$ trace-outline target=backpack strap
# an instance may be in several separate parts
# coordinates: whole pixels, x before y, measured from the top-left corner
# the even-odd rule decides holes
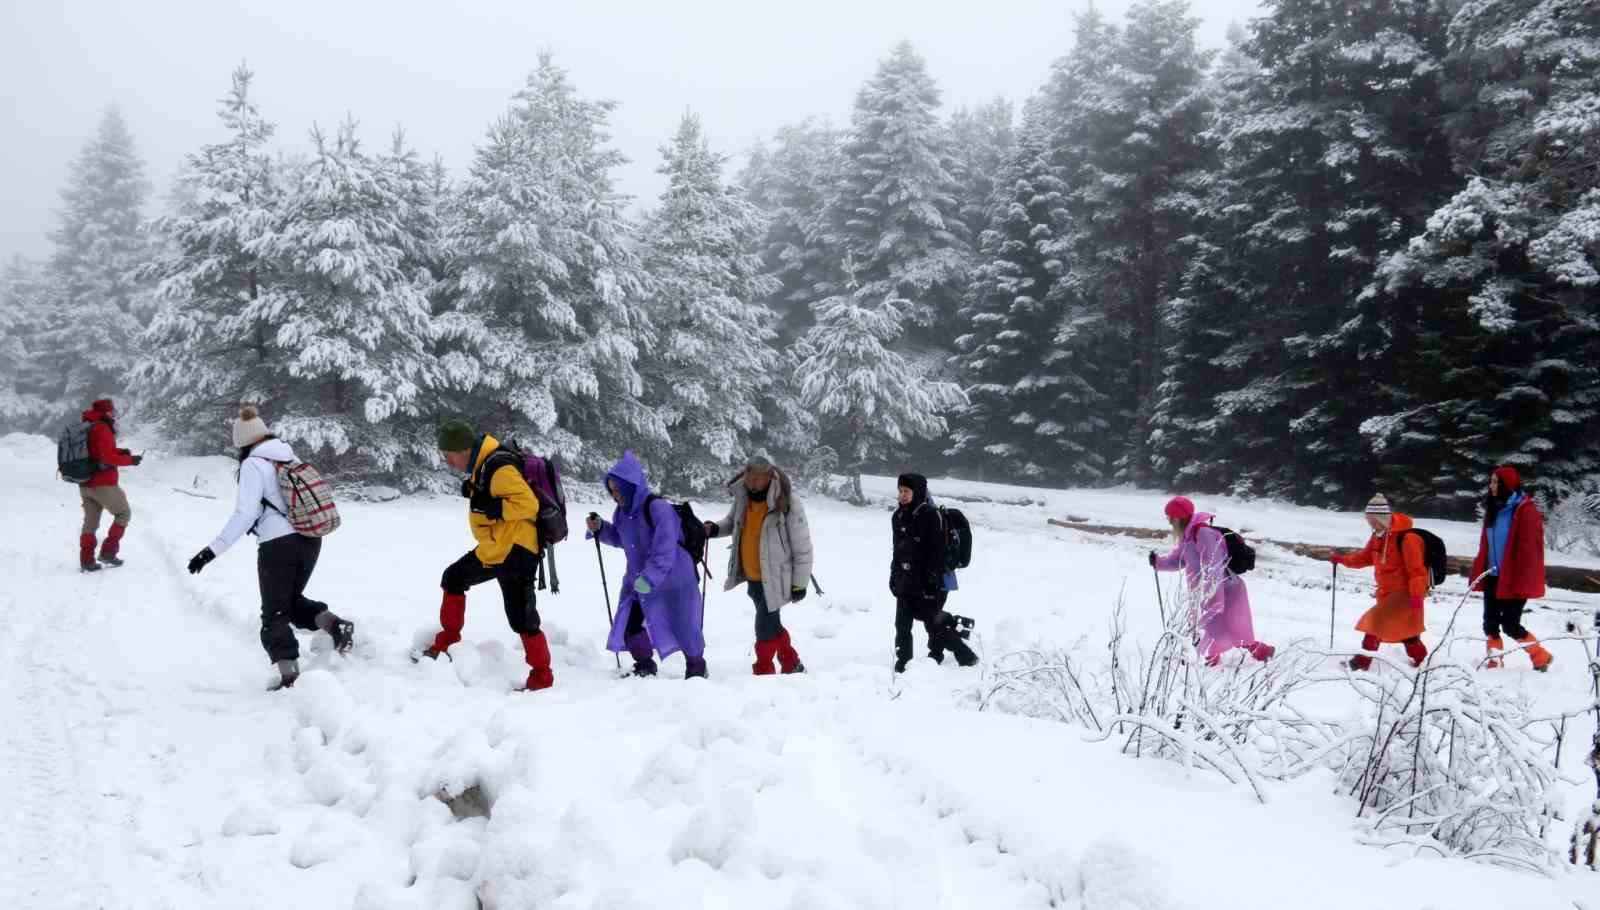
[[[493,476],[501,467],[510,466],[518,468],[520,474],[520,460],[516,455],[502,447],[489,455],[478,467],[473,476],[473,486],[481,492],[490,493],[489,486]]]

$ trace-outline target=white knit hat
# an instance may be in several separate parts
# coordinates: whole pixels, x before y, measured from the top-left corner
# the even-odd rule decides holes
[[[270,433],[265,423],[259,416],[255,406],[243,406],[240,411],[239,418],[234,422],[232,434],[235,447],[243,448],[256,442]]]
[[[1388,499],[1382,493],[1376,493],[1369,501],[1365,509],[1365,513],[1371,515],[1387,515],[1392,514],[1392,508]]]

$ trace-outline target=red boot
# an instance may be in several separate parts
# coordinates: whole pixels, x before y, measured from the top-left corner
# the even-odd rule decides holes
[[[1428,652],[1420,637],[1414,637],[1404,642],[1405,653],[1411,658],[1414,667],[1421,667],[1427,656]]]
[[[547,689],[553,686],[554,678],[550,665],[551,657],[546,636],[540,632],[532,635],[522,634],[521,639],[524,648],[526,661],[531,669],[526,682],[526,690],[533,691]]]
[[[1504,642],[1499,636],[1493,636],[1486,639],[1486,651],[1487,657],[1484,664],[1484,669],[1499,669],[1502,665]]]
[[[434,658],[448,651],[449,647],[461,640],[461,631],[464,625],[466,599],[465,594],[452,594],[447,592],[443,596],[440,611],[441,630],[436,636],[433,644],[424,652],[427,657]]]
[[[753,674],[758,676],[765,675],[773,675],[777,672],[773,663],[774,658],[778,653],[780,645],[780,638],[765,640],[757,640],[755,644],[756,659],[752,666]]]
[[[125,533],[126,527],[120,524],[112,523],[106,538],[100,549],[99,561],[113,566],[121,566],[122,562],[118,556],[120,549],[120,543]]]
[[[805,673],[805,669],[798,653],[792,646],[789,631],[786,629],[781,631],[775,640],[777,657],[783,674]]]
[[[96,538],[94,534],[80,534],[80,571],[85,572],[99,571],[100,567],[95,558]]]
[[[1554,657],[1541,645],[1532,633],[1527,633],[1523,638],[1517,639],[1520,644],[1524,645],[1532,663],[1534,670],[1541,672],[1547,671]]]

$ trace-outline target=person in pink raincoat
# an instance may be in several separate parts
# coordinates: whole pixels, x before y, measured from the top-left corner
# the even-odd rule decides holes
[[[1192,500],[1179,496],[1167,502],[1165,513],[1178,540],[1176,547],[1166,556],[1150,553],[1150,564],[1159,571],[1185,570],[1189,589],[1202,599],[1196,622],[1197,646],[1209,665],[1216,665],[1226,652],[1234,648],[1246,648],[1256,660],[1267,661],[1276,649],[1255,639],[1248,594],[1244,580],[1230,571],[1227,544],[1222,533],[1210,525],[1213,514],[1197,513]]]

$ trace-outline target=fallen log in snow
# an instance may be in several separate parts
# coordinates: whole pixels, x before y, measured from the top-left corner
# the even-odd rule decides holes
[[[1546,581],[1549,586],[1579,593],[1600,593],[1600,571],[1555,565],[1546,565]],[[1047,523],[1061,528],[1096,534],[1123,536],[1149,540],[1169,539],[1168,530],[1104,525],[1050,518]],[[1307,558],[1325,560],[1335,551],[1349,552],[1351,548],[1264,539],[1241,531],[1253,543],[1266,543]],[[1450,573],[1465,576],[1470,573],[1472,558],[1452,555],[1449,559]]]

